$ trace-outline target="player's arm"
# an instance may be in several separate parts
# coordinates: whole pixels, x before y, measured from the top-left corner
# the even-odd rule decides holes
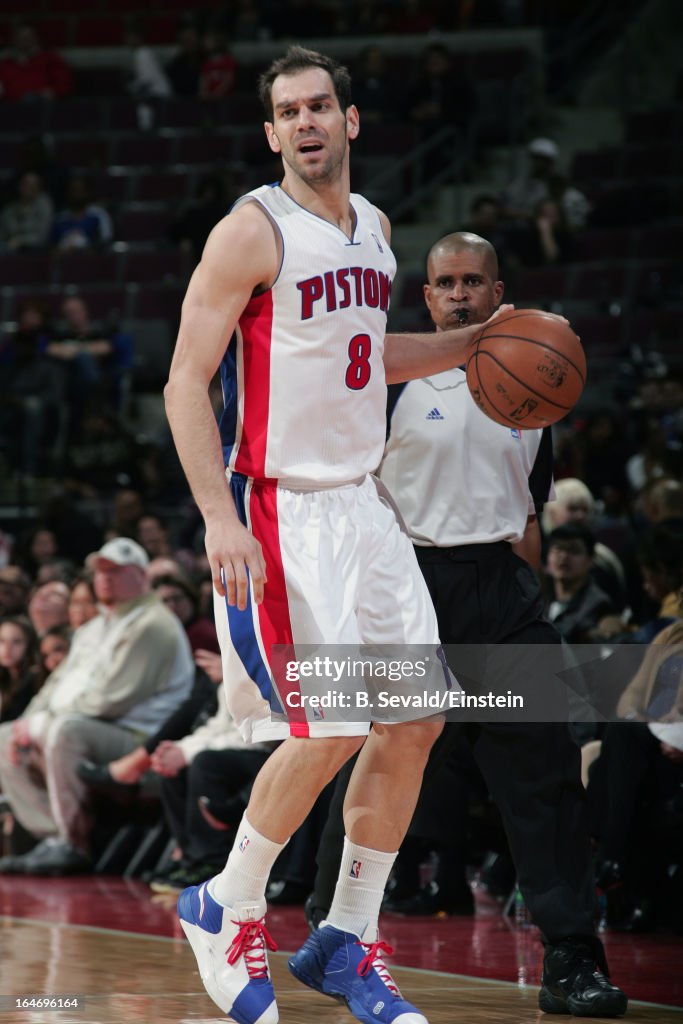
[[[255,289],[269,285],[277,276],[278,252],[272,227],[256,204],[247,204],[220,222],[209,236],[202,258],[191,279],[183,304],[180,328],[168,381],[164,391],[167,413],[178,455],[206,526],[206,548],[217,592],[242,609],[246,607],[248,569],[251,577],[255,601],[262,600],[265,577],[265,565],[260,545],[239,520],[225,475],[220,436],[209,398],[208,389],[239,318]],[[225,577],[226,589],[221,578],[221,569]]]
[[[392,384],[433,375],[466,363],[470,347],[485,325],[480,323],[451,330],[428,333],[387,334],[385,338],[384,363],[387,383]],[[490,319],[503,313],[513,310],[514,306],[507,304],[501,306]]]

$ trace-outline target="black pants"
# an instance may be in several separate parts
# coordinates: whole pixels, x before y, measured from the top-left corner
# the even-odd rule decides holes
[[[220,803],[233,796],[236,804],[234,827],[238,825],[248,800],[249,788],[268,756],[264,751],[239,748],[220,750],[206,750],[197,754],[188,767],[172,778],[163,778],[161,784],[161,797],[170,830],[181,848],[185,859],[194,863],[209,864],[222,867],[230,851],[234,838],[234,830],[219,831],[212,828],[200,812],[198,802],[199,796],[207,796]]]
[[[580,777],[580,754],[565,723],[479,723],[463,726],[448,722],[430,756],[423,786],[439,785],[439,768],[464,728],[492,798],[500,810],[521,888],[533,921],[551,944],[571,935],[589,938],[602,960],[594,929],[594,885],[583,788]],[[535,573],[505,542],[448,549],[415,549],[436,609],[442,644],[555,644],[561,641],[556,629],[542,617],[543,602]],[[349,763],[340,772],[318,855],[319,868],[314,895],[315,906],[330,907],[341,857],[344,831],[342,812],[344,796],[353,765]],[[444,815],[450,813],[446,797]]]

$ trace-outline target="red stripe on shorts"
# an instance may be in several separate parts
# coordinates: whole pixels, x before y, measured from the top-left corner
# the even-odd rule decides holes
[[[238,451],[234,463],[234,470],[254,479],[264,479],[268,428],[270,389],[270,366],[273,312],[272,291],[267,291],[249,301],[239,321],[242,338],[242,362],[243,374],[241,383],[242,425]]]
[[[305,708],[288,706],[287,697],[290,693],[300,693],[300,683],[288,682],[283,671],[276,672],[272,655],[272,645],[288,645],[293,649],[293,636],[280,542],[277,506],[277,486],[268,484],[254,484],[251,489],[249,512],[252,533],[261,543],[267,569],[267,582],[264,589],[264,601],[257,607],[261,636],[267,661],[273,675],[290,724],[290,734],[307,738],[310,734]],[[283,659],[277,659],[279,669],[284,667]]]

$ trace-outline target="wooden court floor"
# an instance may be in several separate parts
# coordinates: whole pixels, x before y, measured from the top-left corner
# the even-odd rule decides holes
[[[226,1020],[203,991],[189,945],[182,939],[128,933],[89,926],[5,917],[0,917],[0,1024],[200,1024]],[[393,972],[405,995],[413,1000],[433,1024],[549,1024],[569,1019],[544,1015],[537,1009],[537,985],[522,987],[510,983],[462,977],[416,969],[396,968]],[[287,971],[285,953],[270,955],[282,1024],[349,1024],[353,1019],[342,1006],[299,985]],[[629,1024],[683,1024],[683,1011],[641,1003],[632,1003],[626,1019]],[[78,997],[79,1010],[14,1009],[16,998],[41,996]]]

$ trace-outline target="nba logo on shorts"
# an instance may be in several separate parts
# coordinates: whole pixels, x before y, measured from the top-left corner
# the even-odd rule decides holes
[[[350,873],[350,877],[355,878],[360,878],[361,866],[362,862],[354,859],[352,862]]]
[[[239,851],[244,852],[249,844],[250,840],[246,834],[242,839],[239,844]]]

